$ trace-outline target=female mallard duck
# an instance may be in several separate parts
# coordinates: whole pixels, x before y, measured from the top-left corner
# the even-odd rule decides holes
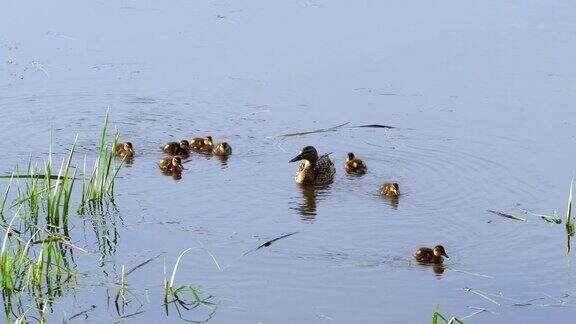
[[[385,196],[396,197],[400,194],[399,190],[399,186],[398,183],[385,183],[380,187],[379,191],[381,195]]]
[[[232,149],[230,145],[226,142],[221,142],[216,145],[213,150],[213,153],[218,156],[228,156],[232,154]]]
[[[163,151],[171,155],[188,155],[190,151],[190,145],[188,141],[187,140],[183,140],[178,143],[179,142],[170,142],[164,145],[162,148]]]
[[[179,156],[175,156],[173,157],[166,157],[160,160],[158,163],[160,169],[165,172],[171,172],[176,173],[181,172],[182,168],[182,162],[180,157]]]
[[[442,256],[449,258],[445,251],[444,247],[441,245],[436,245],[433,249],[425,247],[422,247],[416,250],[413,254],[417,261],[427,263],[432,263],[436,264],[443,263],[443,259]]]
[[[365,163],[361,160],[355,157],[354,153],[349,152],[347,156],[345,163],[345,169],[347,173],[351,174],[362,175],[366,173],[367,169],[367,167]]]
[[[300,184],[307,185],[314,185],[327,184],[332,182],[336,171],[334,164],[329,158],[329,154],[325,154],[319,157],[317,151],[313,146],[305,146],[297,156],[293,158],[290,162],[295,162],[301,160],[303,160],[296,173],[295,177],[295,181]]]
[[[191,140],[191,144],[190,144],[192,148],[193,149],[199,152],[207,153],[212,152],[213,146],[214,148],[213,144],[212,137],[208,135],[203,138],[194,138]]]
[[[131,142],[126,142],[124,143],[117,143],[114,149],[115,154],[124,157],[133,157],[134,153],[133,146]]]

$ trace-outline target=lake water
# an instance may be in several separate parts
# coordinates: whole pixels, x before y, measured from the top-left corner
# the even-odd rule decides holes
[[[45,313],[50,322],[170,322],[180,320],[172,304],[166,316],[162,295],[164,277],[169,277],[178,255],[187,248],[195,248],[183,257],[174,281],[200,288],[218,307],[209,323],[428,323],[438,303],[445,316],[467,317],[481,307],[488,311],[463,320],[467,323],[499,322],[512,323],[571,322],[576,314],[576,270],[572,254],[566,255],[566,228],[522,211],[564,216],[575,162],[576,82],[576,4],[557,1],[409,2],[391,1],[176,1],[169,3],[150,1],[93,2],[58,1],[43,3],[10,0],[3,2],[0,17],[0,173],[9,174],[17,163],[24,168],[30,156],[40,164],[48,153],[50,129],[54,131],[55,162],[60,160],[79,133],[77,165],[81,168],[83,154],[94,160],[104,116],[109,106],[111,126],[119,128],[121,140],[133,141],[137,154],[133,163],[123,168],[116,182],[115,209],[99,217],[72,217],[71,241],[88,252],[74,252],[77,279]],[[193,154],[187,161],[181,180],[163,176],[155,164],[163,155],[159,148],[164,142],[208,134],[230,143],[235,151],[228,161]],[[330,153],[338,168],[334,183],[326,188],[302,189],[292,180],[297,165],[287,163],[306,144]],[[420,265],[410,256],[417,247],[442,243],[450,256],[443,269]],[[130,268],[159,255],[126,277],[130,302],[121,313],[113,305],[122,266]],[[368,164],[369,172],[361,178],[346,176],[342,167],[346,152],[353,151]],[[289,137],[278,135],[331,127],[347,122],[349,126],[372,124],[392,125],[394,129],[342,128],[337,131]],[[396,205],[378,195],[378,186],[387,181],[398,181],[402,193]],[[200,321],[207,318],[203,307],[182,313],[183,318]],[[519,222],[486,212],[490,209],[523,216],[529,221]],[[291,232],[299,233],[242,256],[266,241]],[[31,317],[38,313],[33,304],[27,308]],[[105,245],[95,228],[104,229]]]

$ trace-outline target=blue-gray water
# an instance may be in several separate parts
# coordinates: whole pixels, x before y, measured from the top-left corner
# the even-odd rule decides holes
[[[564,215],[574,166],[576,79],[576,4],[553,1],[422,2],[418,1],[188,1],[54,2],[4,1],[0,7],[0,172],[9,175],[15,164],[26,165],[30,154],[41,164],[49,148],[49,130],[53,128],[58,162],[79,133],[79,166],[84,152],[93,160],[105,111],[109,105],[111,122],[137,148],[134,163],[122,169],[116,184],[115,243],[108,256],[101,257],[90,222],[74,216],[71,240],[89,252],[75,252],[79,280],[48,310],[49,321],[60,321],[95,306],[72,322],[112,322],[119,316],[107,296],[107,287],[113,296],[121,267],[130,268],[160,253],[166,253],[126,277],[134,296],[124,315],[145,311],[122,322],[177,321],[173,307],[167,317],[162,306],[162,280],[170,275],[177,256],[188,247],[196,248],[184,256],[176,277],[177,284],[191,284],[214,296],[218,308],[211,323],[427,323],[438,303],[444,315],[464,317],[479,307],[491,310],[464,320],[468,322],[571,322],[576,314],[574,255],[566,255],[565,225],[550,224],[521,210]],[[166,141],[208,134],[230,142],[235,152],[226,164],[193,154],[179,182],[161,174],[154,163],[163,156],[158,147]],[[287,163],[304,145],[314,145],[320,152],[331,152],[339,170],[332,186],[313,192],[300,189],[292,180],[296,165]],[[443,243],[449,255],[444,273],[436,275],[432,268],[416,264],[410,255],[416,247]],[[393,125],[396,129],[354,129],[285,138],[276,135],[334,126],[343,123]],[[369,173],[359,179],[345,176],[342,165],[346,153],[351,150],[368,163]],[[392,180],[399,182],[402,194],[396,207],[376,194],[379,184]],[[277,236],[298,230],[297,234],[242,257],[243,253]],[[529,222],[518,222],[485,212],[490,208],[525,216]],[[489,294],[499,305],[468,291],[467,287]],[[186,318],[201,320],[206,312],[184,312]],[[202,246],[216,257],[221,270],[214,263]],[[527,306],[513,306],[537,299]]]

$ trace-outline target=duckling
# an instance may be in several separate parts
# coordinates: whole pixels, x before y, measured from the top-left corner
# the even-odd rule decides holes
[[[221,142],[216,145],[213,150],[213,153],[218,156],[228,156],[232,154],[232,149],[230,145],[226,142]]]
[[[367,167],[365,163],[361,160],[355,157],[354,153],[350,152],[347,156],[345,163],[345,169],[347,173],[351,174],[362,175],[366,173],[367,169]]]
[[[329,154],[325,154],[319,157],[316,149],[312,146],[305,146],[297,156],[293,158],[290,162],[294,162],[303,160],[298,169],[295,176],[295,181],[300,184],[305,185],[315,185],[328,184],[332,182],[336,171],[334,164],[329,158]]]
[[[192,138],[190,146],[191,144],[192,149],[197,150],[195,151],[206,153],[210,153],[212,150],[214,146],[213,145],[212,136],[208,135],[203,138]]]
[[[126,142],[124,143],[117,143],[114,149],[115,154],[124,157],[133,157],[134,153],[133,146],[131,142]]]
[[[436,245],[433,249],[425,247],[422,247],[416,250],[413,254],[417,261],[426,263],[430,263],[439,264],[444,262],[442,256],[449,258],[445,251],[444,247],[441,245]]]
[[[163,151],[171,155],[188,155],[190,151],[190,145],[188,141],[187,140],[183,140],[178,143],[179,142],[170,142],[164,145],[162,148]]]
[[[385,196],[396,197],[400,194],[399,190],[399,186],[398,183],[385,183],[380,187],[379,191],[381,195]]]
[[[173,156],[175,157],[166,157],[160,160],[158,163],[160,169],[165,172],[170,172],[177,173],[181,172],[182,168],[182,164],[181,157],[177,156]]]

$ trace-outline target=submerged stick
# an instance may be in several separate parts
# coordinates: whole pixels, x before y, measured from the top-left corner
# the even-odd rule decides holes
[[[367,125],[352,126],[349,128],[378,128],[393,129],[397,127],[395,127],[386,125],[376,124],[369,124]]]
[[[279,240],[293,235],[298,233],[300,232],[291,232],[293,233],[286,234],[268,241],[267,241],[256,248],[248,251],[243,254],[242,256],[244,256],[250,253],[258,250],[264,247],[268,247],[274,242]]]
[[[520,221],[526,222],[527,221],[526,219],[519,216],[508,214],[499,211],[491,210],[486,210],[489,212],[497,215],[500,216],[515,220]]]
[[[347,122],[333,127],[321,129],[319,129],[311,131],[300,132],[294,133],[290,133],[277,136],[279,137],[288,137],[305,135],[324,132],[335,131],[349,124],[349,122]]]
[[[372,128],[389,129],[393,129],[397,127],[379,124],[371,124],[351,126],[345,127],[351,123],[348,122],[332,127],[314,130],[312,131],[308,131],[292,133],[285,134],[276,136],[277,137],[288,137],[306,135],[317,133],[321,133],[325,132],[336,131],[343,128]]]
[[[135,266],[126,272],[125,276],[127,276],[136,270],[142,267],[147,264],[163,255],[165,253],[160,253],[154,257],[150,258],[143,262]]]
[[[87,316],[88,312],[92,311],[93,310],[97,307],[96,305],[92,305],[91,308],[84,310],[74,315],[69,318],[68,317],[68,321],[70,321],[80,316],[85,315],[87,320]]]

